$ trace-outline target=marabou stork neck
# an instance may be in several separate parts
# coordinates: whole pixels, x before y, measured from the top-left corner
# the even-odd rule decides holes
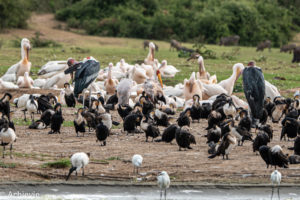
[[[100,70],[100,63],[94,58],[90,56],[85,59],[81,62],[77,63],[74,61],[68,61],[68,65],[71,66],[66,70],[64,72],[65,74],[72,73],[72,75],[75,70],[75,75],[73,79],[75,83],[74,92],[75,97],[78,98],[78,95],[83,92],[86,88],[88,88],[90,84],[94,82],[97,77]],[[90,87],[89,96],[90,105],[91,105],[91,89]],[[85,99],[85,93],[82,98]],[[83,102],[83,107],[85,106]]]
[[[263,114],[264,103],[265,89],[265,83],[263,74],[261,69],[255,66],[255,63],[256,62],[252,61],[248,63],[248,67],[246,67],[243,71],[243,87],[245,95],[251,111],[252,118],[254,123],[251,124],[255,125],[256,120],[262,119],[261,118]]]

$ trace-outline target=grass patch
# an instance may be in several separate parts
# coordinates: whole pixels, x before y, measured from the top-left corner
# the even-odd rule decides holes
[[[0,162],[0,167],[3,168],[15,168],[16,166],[16,164],[14,163],[5,163],[1,161]]]
[[[110,163],[106,160],[105,160],[91,159],[91,163],[92,162],[99,164],[108,164]]]
[[[112,128],[110,129],[121,129],[122,128],[122,124],[120,122],[120,124],[116,126],[117,125],[112,125]]]
[[[42,168],[66,168],[71,166],[71,163],[69,159],[61,159],[56,161],[44,163],[42,166]]]
[[[110,161],[115,160],[121,160],[120,157],[110,157],[105,160],[108,160]]]
[[[64,121],[63,123],[63,127],[73,127],[74,126],[74,122],[72,121]]]
[[[30,118],[26,120],[28,121],[24,121],[23,117],[22,119],[18,118],[13,118],[13,120],[11,121],[13,121],[15,125],[22,126],[28,126],[32,123],[30,117],[28,117]]]

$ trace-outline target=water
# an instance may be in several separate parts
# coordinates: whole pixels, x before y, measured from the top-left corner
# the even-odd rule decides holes
[[[145,186],[146,187],[128,186],[99,186],[91,185],[87,186],[67,185],[10,185],[8,186],[0,186],[0,200],[100,200],[142,200],[159,199],[159,191],[157,187]],[[270,187],[253,187],[249,188],[241,187],[243,188],[231,187],[230,189],[222,188],[192,188],[180,186],[170,188],[167,192],[167,200],[194,200],[198,199],[205,200],[270,200],[272,188]],[[300,200],[300,187],[280,187],[280,200]],[[274,193],[273,200],[278,200],[277,191],[275,188]]]

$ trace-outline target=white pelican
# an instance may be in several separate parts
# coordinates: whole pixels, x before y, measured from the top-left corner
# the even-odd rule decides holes
[[[0,89],[18,89],[19,87],[13,83],[11,82],[3,81],[0,77]]]
[[[230,97],[233,91],[234,85],[237,80],[241,74],[244,68],[244,65],[242,63],[238,63],[233,66],[233,72],[231,76],[229,78],[218,83],[218,85],[222,86],[227,92],[227,93]]]
[[[281,173],[277,170],[276,170],[271,174],[270,178],[272,185],[272,189],[271,200],[272,200],[273,195],[274,191],[274,186],[277,186],[278,192],[277,190],[278,194],[278,198],[280,199],[279,187],[281,182],[281,177],[282,179]]]
[[[13,65],[10,67],[2,78],[2,80],[11,82],[15,82],[18,78],[20,76],[24,76],[24,73],[27,72],[29,73],[31,68],[31,62],[29,62],[29,50],[31,49],[30,42],[27,38],[23,38],[21,42],[21,54],[22,60],[17,63]]]
[[[21,88],[32,88],[33,86],[34,81],[33,80],[29,75],[27,71],[26,73],[25,71],[24,76],[19,76],[17,83],[18,87]]]
[[[268,97],[269,97],[273,100],[275,97],[280,96],[281,96],[276,86],[272,85],[271,83],[266,80],[265,81],[265,98]]]
[[[149,52],[146,59],[144,61],[145,64],[149,65],[153,65],[154,61],[154,58],[155,46],[153,42],[150,42],[149,45]]]
[[[129,76],[129,78],[130,78],[136,82],[138,84],[144,83],[149,77],[146,75],[146,71],[142,68],[137,65],[135,65],[132,69],[127,72]]]
[[[48,89],[57,87],[58,88],[64,88],[64,85],[65,83],[70,81],[71,80],[71,76],[70,74],[66,74],[63,72],[61,72],[52,77],[48,79],[46,83],[44,85],[43,89]]]
[[[174,66],[170,65],[167,65],[167,61],[165,60],[163,60],[160,67],[159,68],[159,69],[161,73],[162,77],[174,77],[179,70],[177,70]]]
[[[67,61],[50,61],[48,62],[44,65],[41,68],[38,72],[38,75],[41,76],[50,73],[55,74],[51,72],[56,72],[58,73],[67,69],[68,68]]]
[[[204,61],[202,56],[199,56],[198,59],[199,69],[200,79],[207,80],[209,80],[210,74],[208,72],[207,73],[204,65]]]
[[[112,95],[115,94],[116,87],[118,84],[118,80],[113,80],[112,77],[112,70],[113,64],[111,63],[109,63],[109,67],[108,74],[107,78],[104,83],[105,88],[108,95]]]
[[[186,101],[190,99],[196,94],[198,94],[200,96],[200,100],[202,100],[202,87],[201,85],[197,83],[195,76],[195,72],[194,71],[191,75],[189,80],[185,79],[184,80],[184,90],[183,88],[184,97]]]
[[[154,70],[152,66],[150,65],[146,65],[143,63],[142,62],[141,67],[146,71],[146,75],[150,78],[152,78],[154,75]],[[156,62],[159,62],[156,60],[155,58]]]
[[[33,81],[33,85],[34,87],[43,88],[47,81],[47,79],[42,79],[38,78],[40,79],[36,79]]]

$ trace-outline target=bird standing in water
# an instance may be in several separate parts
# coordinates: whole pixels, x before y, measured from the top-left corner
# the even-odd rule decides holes
[[[278,170],[274,170],[276,171],[272,172],[270,179],[271,179],[272,185],[272,189],[271,200],[272,200],[273,197],[274,187],[277,186],[278,192],[278,196],[279,200],[280,200],[279,185],[280,187],[281,178],[281,174]]]

